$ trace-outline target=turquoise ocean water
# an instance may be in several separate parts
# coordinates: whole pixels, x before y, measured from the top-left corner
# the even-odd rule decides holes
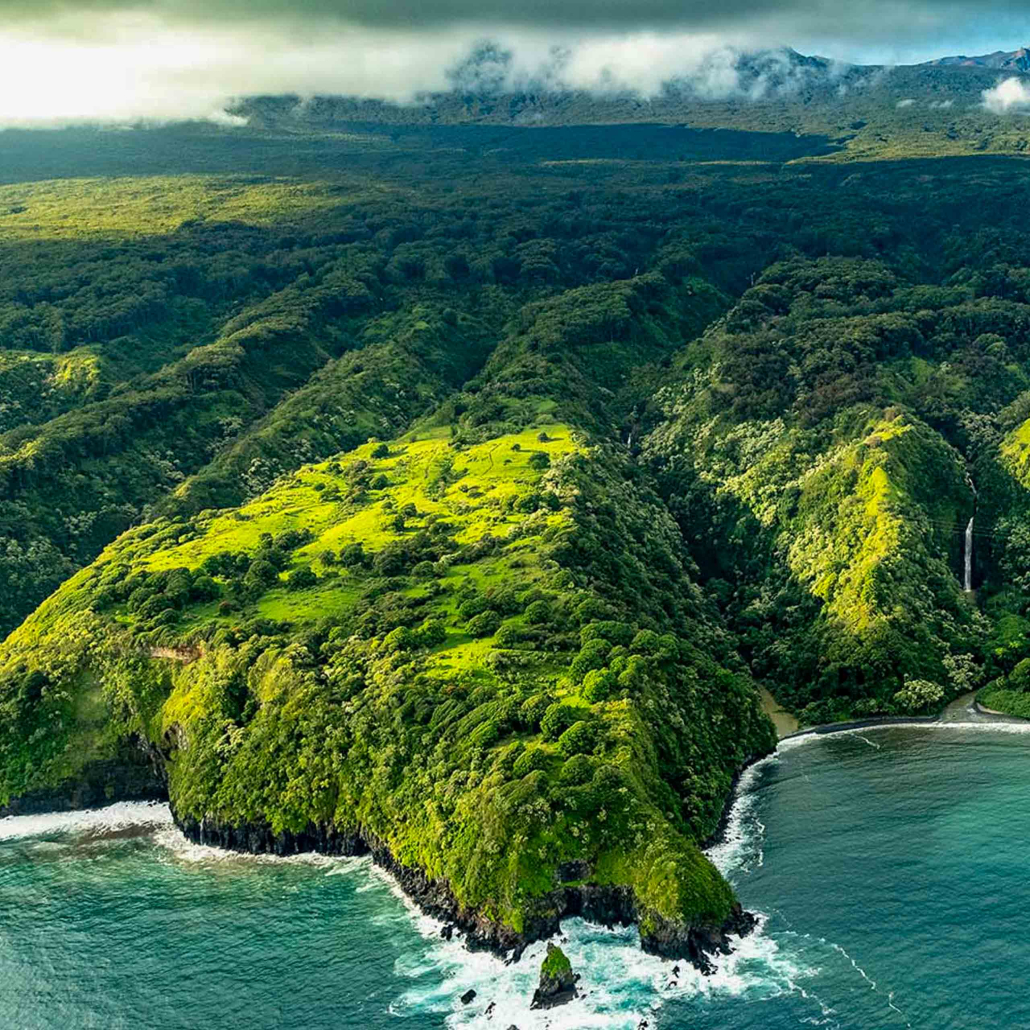
[[[513,967],[439,939],[439,927],[412,911],[386,878],[366,861],[306,857],[288,860],[232,856],[188,844],[174,829],[164,806],[119,805],[97,812],[0,820],[0,1029],[189,1028],[420,1030],[433,1027],[632,1028],[641,1024],[679,1030],[777,1030],[807,1026],[867,1028],[1030,1028],[1030,995],[1024,985],[1030,962],[1030,735],[1016,727],[950,725],[930,728],[891,727],[790,742],[746,774],[725,842],[711,853],[749,908],[763,915],[762,925],[710,979],[639,952],[633,931],[611,932],[570,921],[566,949],[582,977],[583,999],[545,1016],[527,1011],[542,944]],[[458,998],[471,987],[478,995],[467,1007]]]

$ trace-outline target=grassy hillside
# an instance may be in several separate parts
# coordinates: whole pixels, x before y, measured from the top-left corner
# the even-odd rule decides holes
[[[159,521],[123,536],[36,612],[7,642],[4,658],[3,797],[76,777],[136,732],[167,754],[171,800],[180,818],[269,827],[275,833],[329,825],[383,842],[397,861],[449,884],[460,904],[523,934],[547,918],[564,880],[630,888],[645,935],[724,922],[731,913],[732,893],[695,846],[715,829],[732,774],[752,754],[771,748],[773,736],[754,691],[689,578],[674,524],[619,456],[588,446],[566,426],[547,422],[468,446],[456,445],[447,426],[360,448],[346,459],[307,467],[244,507],[179,522]]]

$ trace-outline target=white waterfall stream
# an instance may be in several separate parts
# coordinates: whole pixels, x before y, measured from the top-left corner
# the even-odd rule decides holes
[[[967,593],[971,593],[973,589],[973,549],[975,516],[978,497],[978,492],[972,479],[967,470],[965,478],[973,498],[973,512],[967,526],[965,535],[964,548],[964,589]]]
[[[969,522],[966,529],[965,539],[964,560],[964,588],[966,592],[972,592],[973,546],[973,537],[975,516],[970,518]]]

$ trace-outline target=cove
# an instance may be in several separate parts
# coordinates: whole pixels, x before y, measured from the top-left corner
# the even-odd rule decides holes
[[[583,977],[584,999],[546,1016],[527,1011],[541,944],[514,967],[439,939],[439,927],[415,913],[370,861],[305,856],[288,860],[231,855],[185,842],[164,806],[122,805],[96,812],[0,820],[0,1029],[113,1027],[398,1027],[638,1027],[708,1030],[775,1030],[802,1025],[846,1028],[945,1027],[961,1029],[1030,1026],[1021,972],[1030,962],[1025,920],[1030,894],[1025,874],[1030,825],[1030,737],[1021,726],[953,724],[892,726],[790,740],[745,774],[724,842],[711,852],[749,909],[763,914],[763,924],[711,978],[640,953],[634,930],[612,932],[569,920],[565,948]],[[458,998],[470,988],[478,993],[467,1007]]]

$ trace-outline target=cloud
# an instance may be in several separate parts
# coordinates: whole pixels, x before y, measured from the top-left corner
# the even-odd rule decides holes
[[[446,72],[474,42],[466,33],[400,33],[357,29],[343,36],[285,46],[272,29],[241,33],[215,26],[200,30],[156,25],[151,17],[140,16],[87,39],[41,39],[28,32],[0,31],[0,126],[11,127],[46,123],[160,121],[197,119],[237,125],[239,120],[225,113],[235,98],[257,93],[307,95],[332,92],[408,101],[419,91],[448,88]]]
[[[1000,115],[1012,113],[1030,113],[1030,86],[1018,77],[1012,77],[1003,81],[992,89],[983,91],[983,103],[987,110]]]
[[[606,95],[630,93],[644,99],[659,95],[669,84],[703,98],[756,98],[797,88],[813,71],[779,51],[750,56],[741,48],[748,40],[698,33],[633,33],[576,37],[572,34],[501,30],[495,42],[484,46],[476,28],[409,31],[353,26],[339,32],[283,34],[277,26],[169,25],[148,14],[121,15],[95,15],[89,37],[74,37],[64,30],[43,38],[29,26],[0,29],[0,127],[146,121],[208,120],[227,125],[241,124],[240,119],[226,113],[240,97],[261,94],[341,94],[406,103],[453,88],[468,92],[496,90],[584,90]]]
[[[226,122],[234,99],[256,94],[346,94],[404,102],[460,84],[462,73],[508,88],[566,88],[654,97],[670,82],[699,96],[756,98],[802,86],[813,73],[774,48],[787,46],[856,61],[880,60],[974,47],[988,22],[999,36],[1022,12],[1023,0],[853,0],[844,6],[833,0],[506,0],[0,0],[0,126],[197,118]],[[465,59],[483,37],[498,40],[496,59],[469,64]],[[834,80],[842,91],[864,88],[857,73]],[[740,57],[758,47],[767,51],[762,61]],[[953,37],[962,47],[944,46]]]
[[[103,14],[141,13],[178,24],[284,22],[306,23],[324,26],[331,22],[355,26],[398,29],[467,25],[557,29],[566,28],[608,33],[668,30],[720,33],[775,23],[800,35],[859,40],[896,38],[899,31],[910,39],[953,26],[960,31],[987,17],[1017,25],[1026,18],[1024,0],[855,0],[843,6],[838,0],[643,0],[469,0],[195,0],[0,0],[0,16],[7,24],[19,19],[41,22],[79,17],[83,31],[89,32],[89,20]],[[993,30],[1000,35],[1006,27],[997,24]]]
[[[912,107],[917,102],[911,98],[907,98],[898,101],[896,105],[897,109],[904,109]]]

